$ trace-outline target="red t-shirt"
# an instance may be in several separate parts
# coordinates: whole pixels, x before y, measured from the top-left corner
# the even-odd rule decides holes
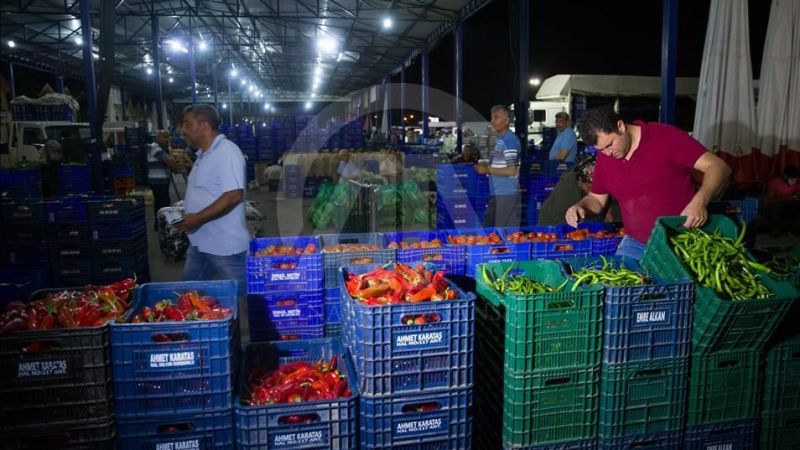
[[[696,191],[692,179],[692,170],[695,163],[707,150],[697,141],[681,130],[671,125],[637,122],[633,123],[641,127],[641,138],[638,146],[630,160],[618,159],[598,153],[591,191],[597,194],[609,194],[618,200],[621,210],[626,233],[641,243],[646,242],[658,217],[663,216],[677,216],[694,196]]]
[[[772,197],[780,199],[783,198],[788,198],[800,192],[800,182],[790,185],[780,176],[769,181],[768,186],[768,191]]]

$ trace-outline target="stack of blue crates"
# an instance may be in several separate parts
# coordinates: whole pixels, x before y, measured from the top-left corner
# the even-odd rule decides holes
[[[237,284],[231,280],[143,284],[136,291],[135,315],[146,306],[151,308],[162,299],[177,301],[177,296],[186,291],[196,291],[203,295],[215,297],[223,307],[231,308],[232,314],[224,319],[203,321],[142,323],[113,323],[110,328],[111,352],[114,380],[114,397],[117,425],[117,448],[121,450],[139,450],[159,448],[232,448],[234,439],[233,424],[233,378],[238,366],[239,336]]]
[[[650,445],[654,448],[679,448],[685,421],[688,387],[689,352],[691,335],[693,286],[691,282],[669,282],[652,276],[652,284],[632,287],[605,287],[603,306],[604,326],[598,440],[598,449],[637,448]],[[621,257],[563,259],[565,272],[569,274],[584,268],[602,268],[606,260],[617,268],[624,268],[645,273],[634,260]]]
[[[558,177],[541,176],[521,176],[519,180],[521,202],[524,207],[523,210],[526,215],[522,216],[526,225],[536,225],[538,222],[538,217],[542,204],[554,189],[558,181]]]
[[[239,146],[246,160],[246,179],[251,182],[255,176],[254,167],[256,162],[258,162],[258,152],[257,139],[252,133],[252,128],[248,128],[243,131],[240,129],[237,137],[234,142]]]
[[[473,371],[475,294],[460,290],[451,284],[458,292],[458,299],[437,302],[403,303],[381,306],[365,306],[342,290],[343,324],[343,339],[353,358],[360,392],[360,448],[364,450],[391,448],[470,448],[472,439]],[[342,275],[349,273],[362,274],[381,266],[352,266],[342,268]],[[417,324],[413,318],[426,317],[427,323]]]
[[[44,268],[49,271],[49,261],[45,211],[43,202],[38,200],[25,200],[17,202],[3,201],[0,205],[2,209],[2,245],[0,249],[2,253],[0,264],[15,269],[25,269]]]
[[[302,167],[299,165],[283,165],[283,184],[284,194],[286,198],[300,198],[303,196],[304,186],[304,180],[302,177]]]
[[[22,200],[28,198],[38,198],[42,197],[42,174],[38,167],[27,168],[11,169],[0,168],[0,192],[4,197]]]
[[[251,341],[291,340],[321,338],[324,332],[324,303],[323,263],[319,239],[313,236],[302,237],[258,238],[251,241],[250,252],[247,261],[248,316]],[[272,248],[279,249],[289,247],[298,250],[297,254],[265,255]]]
[[[135,276],[141,282],[150,280],[145,213],[145,205],[143,197],[108,197],[88,200],[88,209],[91,238],[92,264],[92,277],[95,283],[105,283]]]
[[[85,198],[77,197],[50,201],[46,203],[47,229],[50,248],[53,286],[79,286],[92,283],[93,276],[93,257],[88,214],[88,206]]]
[[[436,203],[437,215],[437,229],[472,228],[481,226],[488,206],[489,196],[489,182],[487,176],[476,173],[472,164],[439,164],[436,169],[437,199]]]
[[[62,195],[81,194],[87,194],[91,189],[91,172],[88,164],[63,164],[59,166],[59,174],[60,192]]]

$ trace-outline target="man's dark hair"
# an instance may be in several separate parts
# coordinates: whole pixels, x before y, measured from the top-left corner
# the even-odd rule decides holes
[[[197,120],[208,123],[213,131],[218,131],[220,122],[219,112],[213,106],[206,104],[193,104],[184,108],[183,113],[184,117],[187,113],[191,113],[195,116]]]
[[[568,113],[563,111],[556,113],[555,116],[556,119],[562,119],[568,121],[570,120],[570,117]]]
[[[800,170],[797,166],[791,165],[787,165],[784,169],[783,173],[786,178],[800,178]]]
[[[622,119],[611,107],[605,106],[590,109],[585,112],[578,126],[582,141],[588,145],[595,145],[597,141],[597,135],[599,132],[610,133],[614,133],[618,132],[617,122]]]

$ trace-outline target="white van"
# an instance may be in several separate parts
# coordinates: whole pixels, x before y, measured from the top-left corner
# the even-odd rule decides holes
[[[50,140],[62,141],[66,139],[90,139],[90,127],[88,123],[78,123],[63,121],[53,121],[29,122],[19,121],[11,123],[8,161],[3,160],[4,165],[10,166],[21,161],[42,162],[46,160],[44,153],[45,144]]]

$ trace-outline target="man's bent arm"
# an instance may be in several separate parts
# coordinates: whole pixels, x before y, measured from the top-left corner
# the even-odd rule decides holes
[[[722,194],[726,187],[728,179],[732,171],[724,161],[710,152],[706,152],[694,163],[694,169],[703,172],[703,180],[699,190],[692,199],[701,202],[703,206],[707,206],[710,201]]]
[[[242,200],[243,196],[243,189],[236,189],[223,193],[220,197],[207,207],[197,213],[200,219],[203,224],[222,216],[226,214],[236,207]]]

